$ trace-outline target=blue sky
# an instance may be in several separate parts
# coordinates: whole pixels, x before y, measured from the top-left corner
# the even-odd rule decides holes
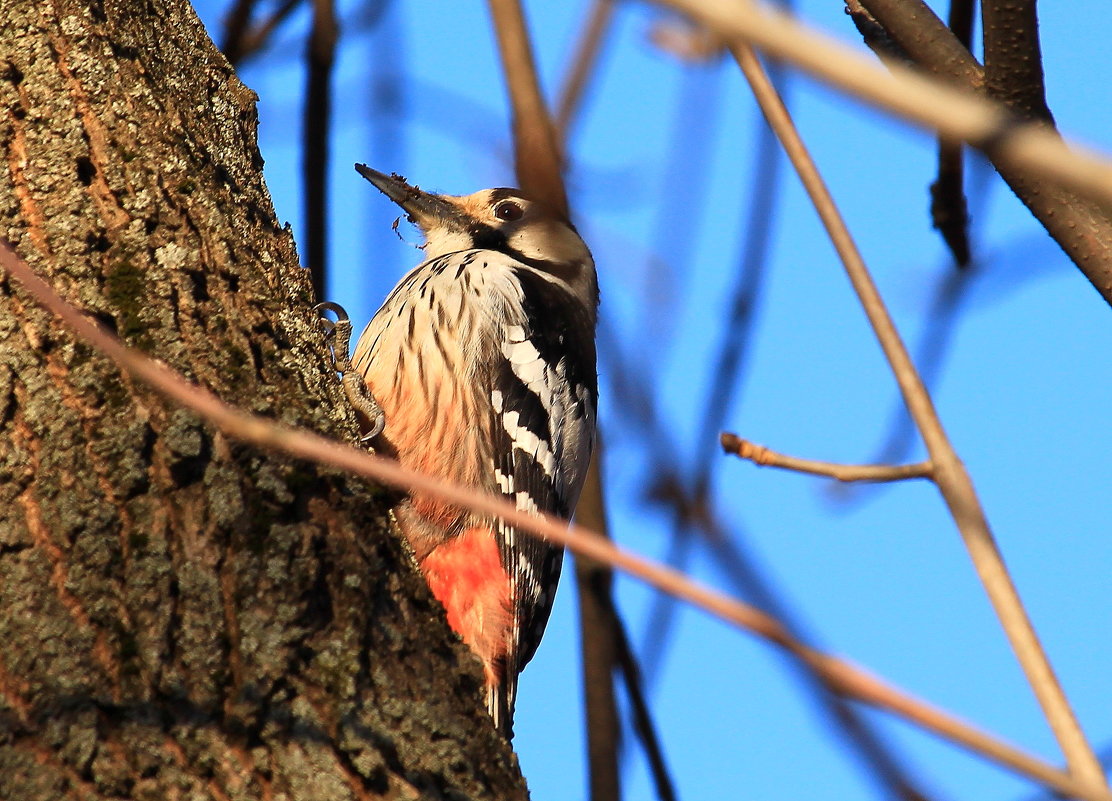
[[[1098,747],[1112,743],[1112,637],[1109,463],[1112,374],[1105,351],[1112,329],[1108,307],[991,172],[970,161],[975,268],[933,392],[942,420],[972,476],[1017,584],[1085,729]],[[687,474],[706,446],[695,441],[746,233],[757,144],[756,108],[732,64],[684,65],[652,46],[647,32],[664,17],[645,5],[619,3],[606,54],[571,142],[569,186],[577,221],[598,262],[606,323],[651,391],[673,447],[668,458]],[[1060,758],[936,490],[925,481],[838,495],[822,480],[753,467],[712,452],[716,507],[733,535],[819,642],[892,682],[1054,762]],[[355,3],[341,3],[344,32],[336,77],[330,294],[362,325],[400,275],[419,260],[418,234],[402,224],[403,241],[389,229],[399,211],[351,170],[356,161],[404,174],[423,187],[457,194],[513,182],[504,92],[485,3],[417,1],[390,5],[378,26],[368,30]],[[745,365],[725,426],[742,436],[794,455],[849,462],[870,460],[886,436],[897,398],[894,383],[820,226],[795,178],[783,166],[770,224],[770,253]],[[796,674],[768,647],[695,610],[679,609],[663,659],[649,666],[652,705],[680,798],[878,798],[875,784],[833,731]],[[793,112],[912,351],[922,352],[931,300],[953,269],[928,221],[926,188],[935,172],[933,138],[794,74],[788,85]],[[570,582],[563,587],[545,642],[522,678],[515,745],[535,800],[586,798],[575,602]],[[1091,0],[1041,8],[1049,103],[1064,133],[1112,151],[1112,105],[1102,71],[1111,21],[1102,2]],[[611,365],[601,364],[602,420],[609,447],[605,466],[614,537],[624,546],[660,559],[669,551],[670,515],[645,496],[656,472],[645,433],[613,394]],[[299,143],[303,16],[279,34],[277,51],[244,67],[243,79],[260,94],[261,146],[278,214],[300,231]],[[933,798],[1021,799],[1032,786],[884,715],[869,713]],[[545,86],[551,96],[560,84],[587,2],[527,4]],[[618,580],[619,604],[638,646],[659,619],[654,593],[627,579]],[[858,46],[840,2],[799,2],[801,18]],[[643,758],[630,740],[625,785],[628,799],[653,798]],[[729,578],[706,551],[696,550],[687,570],[704,582],[732,591]],[[216,31],[225,2],[204,2],[200,13]],[[387,89],[396,100],[390,111],[378,100]],[[915,438],[909,460],[924,456]]]

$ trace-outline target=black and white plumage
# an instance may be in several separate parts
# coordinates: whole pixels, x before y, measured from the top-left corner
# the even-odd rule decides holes
[[[595,327],[598,292],[592,256],[568,220],[513,189],[492,189],[461,197],[435,196],[358,164],[360,173],[401,206],[426,235],[426,260],[403,278],[359,337],[353,362],[385,414],[385,427],[375,445],[414,469],[508,498],[522,511],[571,517],[577,502],[592,452],[597,395]],[[445,605],[449,622],[483,662],[487,680],[488,708],[499,730],[510,734],[518,673],[534,655],[550,613],[561,566],[562,550],[511,526],[414,494],[396,509],[397,518],[436,597]]]

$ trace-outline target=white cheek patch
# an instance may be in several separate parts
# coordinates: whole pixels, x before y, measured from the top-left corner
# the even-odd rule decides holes
[[[426,243],[424,247],[426,262],[447,254],[472,249],[474,246],[471,238],[467,233],[454,230],[447,227],[433,227],[424,232],[426,237]]]
[[[590,261],[590,253],[581,239],[565,225],[554,221],[546,221],[520,227],[508,236],[507,244],[527,258],[570,265],[586,263]]]

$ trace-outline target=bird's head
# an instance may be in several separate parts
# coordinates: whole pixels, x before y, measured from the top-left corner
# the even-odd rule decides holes
[[[404,210],[409,220],[420,228],[426,239],[424,250],[428,259],[454,252],[476,248],[499,251],[560,279],[593,308],[597,301],[597,283],[593,259],[589,250],[570,221],[562,214],[512,188],[485,189],[466,196],[437,195],[423,191],[396,175],[387,175],[357,163],[356,170]]]

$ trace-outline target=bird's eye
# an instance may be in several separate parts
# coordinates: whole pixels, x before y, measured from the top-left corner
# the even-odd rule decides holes
[[[497,219],[504,221],[515,221],[521,219],[524,213],[523,208],[516,202],[507,200],[497,204],[494,209],[494,214]]]

